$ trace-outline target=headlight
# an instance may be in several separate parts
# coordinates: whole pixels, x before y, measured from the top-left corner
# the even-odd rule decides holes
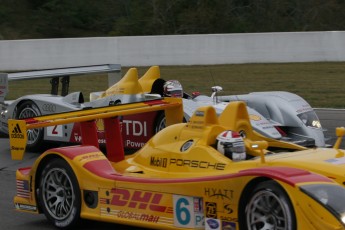
[[[321,128],[321,124],[319,119],[314,111],[308,111],[310,112],[301,113],[297,115],[299,118],[303,123],[304,124],[309,127],[317,128]]]
[[[300,187],[302,191],[318,202],[327,209],[345,225],[345,189],[342,187],[338,185],[322,184],[312,184],[310,185],[304,185]]]

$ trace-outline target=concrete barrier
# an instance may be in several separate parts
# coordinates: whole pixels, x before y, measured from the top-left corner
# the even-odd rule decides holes
[[[207,65],[241,63],[267,63],[331,61],[345,61],[345,31],[329,31],[327,32],[266,33],[232,34],[184,35],[160,36],[103,37],[83,38],[49,39],[27,40],[6,40],[0,41],[0,70],[18,70],[51,68],[86,65],[92,65],[108,63],[116,63],[125,66],[175,65]]]

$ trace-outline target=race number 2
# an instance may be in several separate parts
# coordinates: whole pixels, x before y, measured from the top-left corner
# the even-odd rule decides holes
[[[202,198],[185,196],[175,195],[173,195],[174,213],[174,224],[176,227],[189,228],[199,228],[204,227],[204,223],[203,204]]]

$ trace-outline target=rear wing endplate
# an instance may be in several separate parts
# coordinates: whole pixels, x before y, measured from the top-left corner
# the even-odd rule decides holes
[[[122,116],[142,113],[163,110],[165,111],[166,123],[167,126],[173,124],[182,122],[183,118],[183,114],[182,99],[178,98],[163,98],[160,99],[134,103],[83,110],[30,118],[21,120],[9,119],[8,124],[10,143],[10,148],[12,159],[17,160],[23,159],[24,154],[27,141],[27,130],[45,127],[79,122],[81,126],[82,144],[93,145],[98,147],[98,140],[97,129],[94,121],[97,119],[103,119],[105,127],[107,155],[108,159],[115,161],[119,161],[124,159],[124,152],[121,132],[121,128],[119,124],[118,116]]]
[[[8,85],[9,81],[25,80],[29,80],[43,78],[54,78],[76,76],[80,75],[91,74],[108,73],[108,85],[111,86],[121,78],[121,64],[104,64],[102,65],[82,66],[76,67],[60,68],[54,69],[50,69],[31,71],[18,72],[10,73],[0,73],[0,103],[3,103],[8,92]]]

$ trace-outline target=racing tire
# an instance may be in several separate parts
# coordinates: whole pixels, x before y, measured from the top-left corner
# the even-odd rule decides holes
[[[244,224],[245,226],[242,225],[241,229],[255,230],[264,229],[273,229],[292,230],[296,229],[296,219],[294,210],[290,200],[287,194],[281,186],[277,183],[273,181],[265,181],[257,185],[251,193],[247,202],[244,215],[245,219]]]
[[[166,127],[166,121],[164,112],[160,112],[157,117],[156,122],[155,120],[154,132],[155,134],[158,133],[158,132]]]
[[[81,193],[78,181],[72,169],[65,160],[58,158],[51,160],[44,168],[41,174],[38,192],[39,204],[45,215],[48,220],[53,223],[54,226],[60,229],[69,229],[77,225],[80,219],[81,205]]]
[[[27,135],[28,139],[27,142],[26,149],[34,152],[39,151],[44,147],[42,146],[43,142],[44,128],[39,128],[37,129],[33,129],[27,130]],[[38,107],[34,102],[30,101],[26,101],[20,105],[16,111],[15,118],[18,119],[22,119],[34,117],[42,115]]]
[[[155,135],[157,132],[158,134],[158,132],[166,127],[166,121],[165,114],[164,112],[160,112],[157,117],[155,121],[154,130]],[[185,118],[183,116],[183,122],[185,123],[187,122]]]

